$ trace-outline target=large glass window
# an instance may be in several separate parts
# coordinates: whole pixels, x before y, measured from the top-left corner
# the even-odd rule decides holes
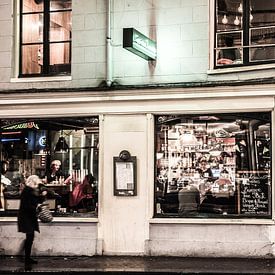
[[[20,61],[20,76],[32,76],[70,74],[71,70],[71,0],[21,0],[21,14]]]
[[[258,0],[216,0],[216,26],[215,49],[214,53],[215,59],[215,67],[221,67],[251,65],[255,64],[270,63],[275,61],[275,6],[275,2],[271,0],[264,1]]]
[[[243,217],[271,218],[271,114],[267,112],[259,113],[216,114],[200,115],[170,115],[156,116],[155,121],[156,137],[155,157],[156,161],[155,172],[155,215],[166,217],[172,216],[200,218],[211,217],[236,218]]]
[[[11,120],[1,120],[0,142],[1,172],[0,195],[0,215],[9,216],[16,215],[19,205],[20,199],[20,195],[27,177],[33,174],[38,175],[41,179],[43,184],[40,185],[40,191],[46,190],[47,194],[46,199],[50,206],[51,211],[57,216],[93,217],[97,215],[98,160],[99,140],[98,117],[74,117],[74,118]]]

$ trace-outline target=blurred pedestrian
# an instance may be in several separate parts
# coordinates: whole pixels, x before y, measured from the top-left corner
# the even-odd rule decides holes
[[[20,206],[18,216],[18,231],[26,234],[24,249],[25,255],[25,265],[37,264],[37,261],[31,258],[31,251],[34,239],[35,231],[39,232],[39,226],[37,218],[37,206],[42,203],[47,193],[48,192],[44,191],[40,195],[38,187],[41,183],[41,179],[35,175],[30,175],[25,182],[25,186],[21,194]]]

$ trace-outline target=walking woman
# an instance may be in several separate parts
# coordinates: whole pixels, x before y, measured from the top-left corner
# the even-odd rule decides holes
[[[43,191],[42,194],[39,194],[39,190],[38,188],[41,183],[41,179],[35,175],[30,175],[25,182],[25,186],[21,194],[21,198],[19,211],[18,216],[18,231],[26,234],[24,249],[25,253],[25,266],[29,266],[38,262],[31,258],[31,251],[34,238],[35,231],[39,232],[39,226],[36,213],[36,209],[39,204],[43,202],[43,197],[47,195],[47,191]]]

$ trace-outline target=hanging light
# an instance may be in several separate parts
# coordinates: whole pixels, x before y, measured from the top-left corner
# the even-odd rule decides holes
[[[69,149],[69,147],[67,143],[66,142],[65,137],[61,135],[59,138],[54,150],[56,154],[57,153],[67,153]]]
[[[234,21],[234,25],[238,26],[240,24],[240,20],[239,19],[237,15]]]
[[[253,16],[250,12],[250,21],[254,20],[253,19]]]
[[[238,12],[241,13],[243,12],[243,7],[241,2],[238,8]]]
[[[222,20],[223,25],[224,24],[227,24],[228,22],[228,20],[226,14],[225,14]]]
[[[197,139],[191,132],[192,131],[185,131],[185,133],[183,133],[180,137],[180,145],[183,146],[194,146],[199,145],[199,143]]]
[[[250,6],[250,22],[253,20],[252,9]]]

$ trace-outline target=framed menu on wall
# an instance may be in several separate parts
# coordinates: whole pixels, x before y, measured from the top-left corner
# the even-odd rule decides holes
[[[114,166],[114,195],[117,196],[134,196],[137,194],[136,181],[136,158],[135,156],[125,155],[120,154],[119,158],[118,156],[113,158]]]

